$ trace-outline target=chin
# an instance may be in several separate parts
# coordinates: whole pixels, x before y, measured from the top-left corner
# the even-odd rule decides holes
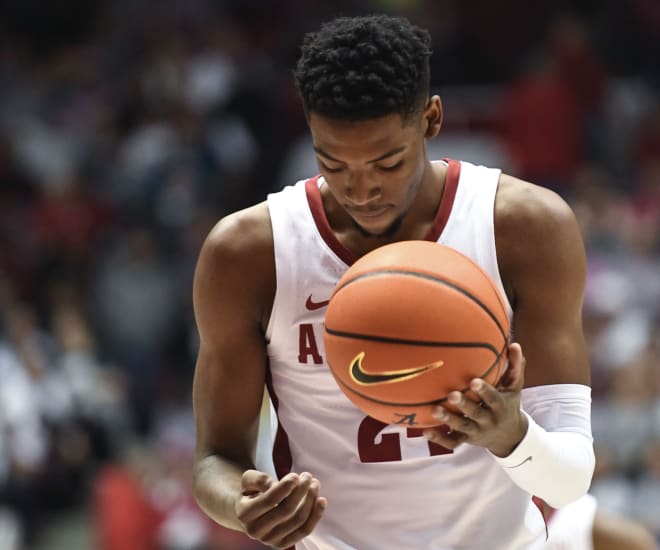
[[[403,220],[403,216],[400,216],[393,221],[390,225],[384,228],[379,230],[367,229],[357,223],[358,222],[353,221],[354,225],[361,234],[362,236],[375,238],[390,237],[394,236],[400,228]]]

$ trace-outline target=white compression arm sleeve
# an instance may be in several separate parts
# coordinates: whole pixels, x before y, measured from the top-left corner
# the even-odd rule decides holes
[[[528,429],[524,437],[511,454],[504,458],[494,457],[516,485],[547,502],[551,506],[559,508],[575,500],[586,493],[590,485],[595,465],[591,424],[591,387],[577,384],[556,384],[522,389],[521,406],[528,419]]]

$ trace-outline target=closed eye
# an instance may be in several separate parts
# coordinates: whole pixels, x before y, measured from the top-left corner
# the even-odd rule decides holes
[[[378,169],[383,171],[390,172],[395,171],[400,168],[403,164],[403,160],[401,160],[396,163],[390,166],[377,166]]]
[[[341,171],[343,169],[341,168],[331,168],[324,164],[323,162],[319,161],[319,162],[321,169],[329,173],[337,173]]]

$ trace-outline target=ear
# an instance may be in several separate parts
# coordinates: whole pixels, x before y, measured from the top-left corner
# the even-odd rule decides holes
[[[424,137],[428,139],[436,137],[440,131],[443,119],[443,111],[441,99],[438,95],[433,95],[429,100],[423,114],[423,120],[426,125],[424,133]]]

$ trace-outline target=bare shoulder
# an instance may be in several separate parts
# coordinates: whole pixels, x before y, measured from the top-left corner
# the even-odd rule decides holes
[[[255,250],[267,249],[272,250],[273,242],[269,213],[266,203],[262,202],[256,205],[230,214],[220,220],[209,233],[201,251],[201,255],[219,256],[224,259],[227,255],[232,255],[234,259],[239,259],[242,255],[246,261],[260,259],[254,254]]]
[[[196,269],[193,290],[193,299],[199,327],[203,337],[204,328],[213,324],[213,318],[221,306],[225,313],[236,309],[249,319],[261,322],[269,310],[275,286],[275,274],[272,232],[267,204],[263,202],[253,206],[233,213],[220,220],[210,232],[201,249]]]
[[[554,276],[558,273],[574,274],[578,279],[584,275],[585,263],[585,254],[580,229],[572,209],[558,194],[548,189],[502,173],[495,203],[495,228],[498,258],[503,279],[510,285],[520,280],[522,272],[543,274]],[[507,288],[507,292],[511,292],[512,288]]]
[[[548,189],[503,173],[500,178],[495,208],[495,212],[497,227],[503,237],[514,237],[518,240],[526,235],[532,239],[543,235],[547,238],[553,235],[559,237],[564,232],[578,230],[577,224],[573,211],[565,201],[556,193]],[[522,230],[525,234],[521,235]]]

